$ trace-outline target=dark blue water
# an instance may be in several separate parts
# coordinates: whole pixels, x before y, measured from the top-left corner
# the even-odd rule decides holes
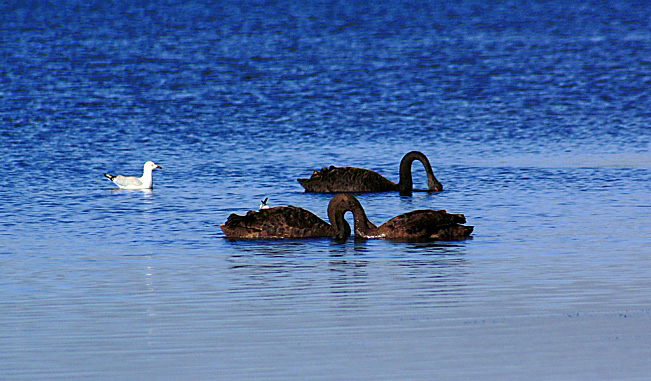
[[[361,2],[252,1],[210,5],[190,1],[118,2],[5,2],[0,7],[0,301],[0,374],[9,379],[600,379],[643,379],[651,372],[651,248],[651,199],[651,7],[644,2],[442,2],[394,1],[371,5]],[[331,240],[228,242],[218,228],[230,213],[244,214],[269,196],[271,206],[301,205],[325,219],[329,195],[304,194],[296,179],[328,165],[367,167],[397,182],[399,158],[412,149],[426,153],[446,191],[436,194],[365,194],[358,197],[375,224],[410,210],[431,208],[464,214],[475,229],[472,241],[411,244],[350,239],[342,245]],[[138,175],[147,159],[161,165],[151,192],[120,192],[101,175],[106,172]],[[415,188],[426,188],[425,174],[414,165]]]

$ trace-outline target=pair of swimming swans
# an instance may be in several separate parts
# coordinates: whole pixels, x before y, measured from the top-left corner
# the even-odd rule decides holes
[[[416,210],[395,217],[378,227],[369,221],[361,204],[354,196],[346,194],[336,194],[329,203],[328,211],[329,224],[307,210],[293,206],[279,207],[250,211],[244,216],[231,214],[224,225],[220,226],[227,238],[248,239],[285,239],[331,237],[337,239],[346,239],[351,233],[350,226],[344,217],[347,212],[352,212],[354,221],[354,231],[357,238],[411,241],[456,240],[467,238],[473,230],[472,226],[460,225],[467,222],[463,214],[450,214],[443,210]]]

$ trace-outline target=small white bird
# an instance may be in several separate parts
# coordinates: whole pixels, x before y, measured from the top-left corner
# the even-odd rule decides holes
[[[267,203],[268,197],[261,201],[261,203],[259,209],[261,210],[265,209],[269,209],[270,207]]]
[[[116,176],[104,173],[104,176],[117,185],[121,189],[133,190],[148,189],[153,189],[153,182],[152,171],[155,169],[161,169],[162,167],[158,165],[151,161],[149,161],[144,164],[143,174],[140,178],[134,177],[128,177],[120,175]]]

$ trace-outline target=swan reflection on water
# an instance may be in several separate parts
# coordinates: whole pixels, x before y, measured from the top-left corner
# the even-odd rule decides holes
[[[306,298],[306,302],[311,303],[316,299],[320,301],[318,308],[354,309],[383,308],[381,303],[373,303],[379,289],[393,295],[403,303],[412,303],[420,306],[445,307],[460,303],[466,288],[468,272],[465,247],[438,243],[418,244],[407,243],[402,245],[413,246],[419,250],[397,251],[393,246],[397,244],[391,241],[358,239],[342,245],[327,239],[308,240],[242,241],[235,243],[235,251],[241,253],[227,257],[233,290],[254,300],[266,301],[273,299],[295,301],[299,298]],[[405,293],[404,290],[418,290]]]

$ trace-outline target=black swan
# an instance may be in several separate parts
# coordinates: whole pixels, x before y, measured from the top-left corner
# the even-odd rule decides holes
[[[340,229],[336,229],[311,212],[301,208],[291,206],[262,209],[258,211],[250,211],[244,216],[231,213],[226,222],[220,227],[228,239],[287,239],[332,237],[336,239],[345,240],[351,233],[350,226],[345,220],[338,225]],[[334,214],[329,205],[328,215]]]
[[[372,170],[349,167],[344,167],[340,168],[332,166],[328,168],[323,168],[319,171],[314,171],[312,175],[309,179],[298,179],[298,182],[304,187],[306,192],[323,193],[354,192],[370,192],[399,191],[401,195],[411,195],[413,185],[411,167],[414,160],[420,161],[423,165],[426,171],[428,180],[428,190],[437,192],[443,190],[442,184],[438,181],[434,175],[429,161],[425,155],[417,151],[413,151],[406,154],[402,159],[400,165],[400,179],[397,185]]]
[[[466,222],[465,216],[461,214],[450,214],[443,210],[418,210],[402,214],[389,220],[381,226],[377,227],[369,221],[363,208],[359,202],[354,196],[345,194],[338,194],[330,201],[328,209],[329,218],[333,226],[343,226],[345,222],[344,216],[347,211],[353,212],[355,237],[371,239],[388,239],[406,241],[462,240],[468,237],[475,227],[460,225]]]

